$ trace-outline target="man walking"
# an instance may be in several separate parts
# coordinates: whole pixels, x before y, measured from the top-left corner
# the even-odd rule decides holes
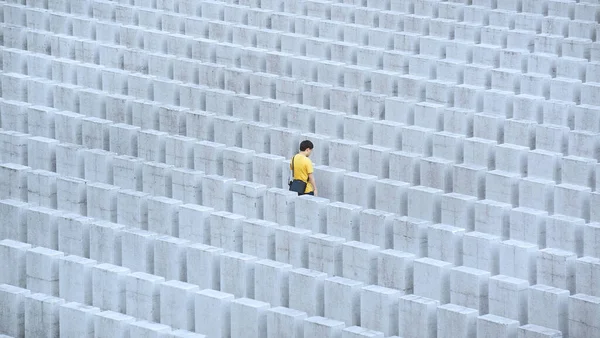
[[[313,143],[309,140],[305,140],[300,143],[299,153],[293,156],[290,165],[293,175],[293,179],[290,183],[290,190],[295,191],[300,195],[307,194],[317,196],[317,191],[316,184],[313,173],[313,164],[309,157],[311,154],[314,147]]]

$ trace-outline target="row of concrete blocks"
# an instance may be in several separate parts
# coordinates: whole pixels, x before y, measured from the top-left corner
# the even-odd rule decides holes
[[[424,16],[436,16],[449,19],[459,19],[459,14],[469,7],[460,2],[449,2],[421,1],[416,3],[385,0],[346,0],[342,2],[322,3],[318,1],[308,1],[304,0],[293,3],[289,3],[283,0],[229,0],[220,2],[224,5],[238,5],[248,7],[253,10],[259,9],[294,14],[306,14],[324,6],[331,8],[332,20],[335,13],[343,13],[335,20],[355,23],[356,18],[350,14],[362,11],[375,11],[382,15],[397,15],[403,13]],[[498,3],[487,0],[474,0],[472,6],[477,8],[481,7],[518,13],[522,12],[527,13],[564,17],[580,20],[594,21],[595,7],[593,8],[594,0],[586,0],[579,3],[550,0],[547,4],[534,0],[515,0]],[[202,4],[187,0],[160,0],[155,2],[146,0],[121,0],[115,7],[122,5],[134,5],[139,11],[154,9],[187,14],[194,13],[200,15],[204,13]],[[82,15],[90,15],[92,3],[88,1],[83,1],[75,7],[65,0],[55,1],[49,4],[43,1],[37,0],[27,4],[30,6],[64,12],[70,12]]]
[[[271,307],[266,303],[244,298],[235,299],[232,295],[210,290],[197,291],[187,288],[187,292],[195,311],[204,313],[190,316],[197,327],[211,336],[180,329],[173,330],[171,326],[152,321],[142,320],[129,315],[75,302],[67,302],[63,299],[41,293],[33,293],[29,290],[4,284],[0,288],[0,298],[5,302],[0,317],[3,321],[0,325],[0,332],[12,334],[15,338],[49,336],[76,338],[112,338],[116,337],[145,338],[265,337],[276,338],[289,333],[286,337],[325,337],[340,338],[383,337],[382,333],[355,326],[346,328],[343,322],[336,321],[321,317],[307,317],[305,313],[281,307]],[[171,306],[178,305],[183,309],[187,307],[189,302],[177,302],[172,289],[181,286],[166,282],[160,284],[160,293],[167,296],[173,302],[168,304],[160,303],[164,311],[172,310]],[[485,325],[494,325],[496,318],[489,316],[481,319],[482,324],[478,324],[489,330]],[[220,322],[210,322],[217,316]],[[217,311],[211,307],[215,305],[219,307]],[[290,329],[285,327],[291,323]],[[220,325],[215,328],[210,325]]]
[[[29,290],[2,283],[0,287],[0,298],[2,302],[0,318],[0,333],[10,334],[10,336],[0,334],[0,337],[15,338],[51,337],[112,338],[120,337],[141,338],[204,338],[207,336],[184,330],[173,330],[170,326],[143,320],[138,320],[134,317],[111,311],[103,311],[97,307],[88,306],[73,302],[66,302],[64,299],[41,293],[33,293]]]
[[[193,149],[198,139],[256,152],[288,157],[296,152],[298,143],[303,139],[311,139],[316,146],[313,159],[316,164],[406,181],[419,185],[418,166],[397,176],[389,164],[399,154],[411,157],[413,162],[432,157],[444,162],[449,167],[456,164],[474,165],[519,175],[584,186],[593,190],[598,186],[594,172],[599,154],[600,133],[588,131],[572,131],[564,127],[517,119],[507,119],[494,115],[454,110],[421,103],[414,104],[415,125],[317,109],[304,105],[273,104],[273,100],[263,100],[250,96],[234,96],[230,106],[241,107],[233,110],[234,116],[199,111],[142,100],[131,100],[122,96],[108,95],[98,92],[94,101],[107,108],[92,115],[105,116],[109,120],[12,100],[0,100],[1,126],[4,130],[20,132],[85,146],[172,164],[166,157],[194,157]],[[385,100],[389,109],[402,107],[403,100]],[[179,144],[177,150],[188,149],[187,154],[169,154],[174,142]],[[192,168],[190,159],[179,166]],[[60,93],[65,86],[55,85],[55,92]],[[78,92],[81,100],[88,92],[82,90]]]
[[[437,332],[444,337],[469,336],[475,328],[475,319],[453,319],[459,332],[452,331],[441,314],[445,310],[468,316],[489,315],[505,329],[527,323],[561,331],[566,335],[594,337],[598,329],[595,317],[600,306],[600,298],[580,293],[570,297],[569,291],[544,285],[529,286],[526,281],[500,275],[492,277],[479,270],[463,267],[446,269],[445,275],[430,269],[425,277],[437,280],[428,284],[443,283],[452,290],[441,300],[429,297],[435,296],[429,287],[424,293],[416,283],[414,293],[373,285],[341,277],[329,277],[324,273],[266,260],[258,260],[251,256],[230,252],[223,253],[222,249],[193,246],[188,249],[217,251],[221,257],[206,268],[221,274],[221,281],[213,284],[180,281],[140,272],[131,273],[130,269],[76,256],[66,256],[61,252],[4,239],[1,248],[14,267],[12,273],[7,275],[7,281],[35,292],[39,292],[139,318],[218,337],[227,332],[227,318],[222,311],[214,311],[215,303],[200,308],[187,298],[198,298],[197,291],[206,288],[220,291],[206,290],[200,292],[200,301],[212,298],[230,301],[235,297],[250,298],[250,304],[289,307],[294,312],[302,311],[306,316],[324,316],[337,322],[340,327],[358,325],[366,329],[380,331],[387,336],[399,333],[405,337],[429,337],[435,335],[437,314]],[[174,308],[187,308],[189,317],[168,310]],[[414,261],[416,271],[426,262],[430,258]],[[515,333],[499,331],[495,336],[508,337]],[[256,329],[265,326],[250,322],[246,326]],[[212,324],[212,331],[207,332],[207,323]],[[205,311],[213,311],[213,316],[207,316]],[[199,318],[210,319],[200,324]],[[424,325],[408,325],[417,322]]]
[[[503,170],[491,170],[482,165],[465,164],[457,165],[448,160],[428,158],[405,152],[383,152],[375,147],[362,147],[356,168],[348,166],[342,161],[337,161],[339,167],[316,166],[316,173],[320,179],[321,196],[329,199],[425,219],[435,222],[446,222],[440,212],[439,199],[452,192],[460,195],[465,210],[478,199],[487,199],[500,216],[501,210],[519,207],[538,209],[543,212],[561,214],[594,222],[599,220],[595,205],[599,195],[588,188],[593,182],[595,162],[573,157],[564,158],[560,166],[545,152],[530,152],[529,161],[542,163],[537,172],[531,167],[528,178],[521,177],[520,164]],[[80,146],[11,131],[1,132],[3,161],[29,165],[33,169],[49,170],[59,174],[164,196],[177,198],[187,202],[202,203],[202,176],[207,175],[221,175],[224,186],[231,186],[233,180],[248,181],[262,186],[259,190],[264,191],[269,187],[286,188],[289,175],[289,160],[279,156],[257,154],[253,151],[204,141],[198,142],[179,137],[171,137],[161,133],[140,132],[144,139],[137,144],[148,145],[138,158],[97,149],[86,149]],[[345,159],[343,148],[337,147],[329,154],[336,154],[338,159]],[[562,184],[554,183],[558,169],[562,170]],[[390,165],[388,173],[372,163]],[[5,181],[6,186],[19,185],[21,181]],[[474,228],[465,220],[459,225],[468,229]],[[223,202],[223,210],[232,211],[228,202]],[[232,200],[228,191],[222,196],[226,200]],[[398,200],[389,200],[386,194],[397,196]],[[417,197],[426,207],[413,201]],[[348,146],[348,141],[336,144]],[[174,149],[184,149],[183,154]],[[370,173],[369,168],[379,171]],[[161,152],[155,149],[170,149]],[[566,199],[573,203],[563,203]]]
[[[0,294],[5,310],[10,306],[10,311],[4,311],[1,317],[4,321],[0,328],[0,332],[6,332],[16,337],[33,337],[50,334],[63,337],[102,338],[124,337],[143,338],[261,337],[275,338],[283,336],[293,338],[313,337],[334,338],[384,338],[384,333],[355,326],[345,327],[344,322],[317,316],[309,317],[304,312],[281,307],[271,307],[266,303],[245,298],[234,299],[233,295],[211,290],[176,290],[180,285],[170,285],[166,282],[161,284],[161,289],[178,305],[188,305],[175,297],[177,291],[192,299],[195,313],[194,324],[201,329],[210,320],[217,320],[207,331],[213,334],[208,336],[180,329],[174,330],[168,325],[137,319],[131,316],[74,302],[67,302],[63,299],[4,284],[0,286]],[[474,337],[478,334],[499,337],[542,338],[563,338],[560,331],[532,324],[518,326],[519,322],[492,315],[477,316],[477,311],[459,306],[445,305],[435,308],[437,304],[421,297],[401,297],[398,303],[406,303],[409,308],[407,313],[412,314],[418,311],[435,314],[433,320],[424,318],[420,321],[429,324],[426,337],[454,337],[457,333],[467,337]],[[436,329],[436,321],[443,325],[459,324],[457,328],[446,328]],[[568,300],[575,305],[587,301],[574,297]],[[574,324],[575,332],[586,334],[586,330],[581,330]],[[409,327],[406,337],[416,337]],[[207,314],[207,318],[202,318],[198,312]],[[208,308],[217,307],[218,311]],[[416,314],[411,317],[423,317]],[[406,323],[412,325],[407,318]],[[6,335],[0,337],[13,338]]]
[[[431,111],[452,108],[461,111],[485,112],[503,117],[524,119],[595,132],[599,129],[598,115],[597,84],[562,78],[552,78],[531,74],[523,75],[482,66],[437,62],[447,70],[448,80],[428,80],[424,77],[385,71],[368,72],[364,67],[329,64],[306,66],[311,60],[304,57],[296,57],[290,73],[294,78],[210,63],[197,63],[184,59],[153,54],[145,55],[140,51],[123,48],[123,60],[129,59],[134,53],[153,60],[147,66],[119,62],[119,55],[114,46],[108,46],[104,55],[117,58],[113,61],[100,59],[116,69],[65,59],[55,59],[43,54],[38,55],[17,50],[5,50],[4,71],[26,72],[64,82],[60,87],[65,87],[63,103],[71,110],[78,109],[72,93],[69,97],[67,91],[103,91],[107,94],[128,95],[137,99],[150,99],[168,104],[226,113],[229,108],[226,102],[240,96],[248,95],[331,110],[406,123],[415,123],[414,104],[426,104]],[[29,100],[41,104],[53,103],[53,83],[47,80],[28,83],[36,78],[17,78],[13,75],[7,75],[7,80],[17,87],[6,87],[6,99]],[[463,66],[469,69],[470,84],[457,85],[448,79],[457,74]],[[398,110],[388,106],[398,99],[410,107]],[[125,68],[135,71],[149,68],[154,76],[118,69]],[[39,94],[26,96],[28,85],[37,87]],[[556,105],[568,110],[572,111],[568,114],[556,114]],[[226,96],[226,101],[219,104],[213,103],[215,96]],[[434,60],[423,58],[410,59],[429,62],[433,68]],[[497,81],[499,89],[485,89]],[[338,87],[341,78],[345,78],[345,87]],[[312,77],[317,73],[326,74],[326,78]],[[513,93],[516,87],[523,89],[521,94]],[[191,93],[196,91],[203,95],[195,97]],[[437,128],[434,120],[426,122]],[[419,70],[433,69],[423,65]],[[227,51],[226,56],[234,55]],[[364,93],[360,90],[371,90]]]
[[[202,3],[197,11],[176,13],[170,10],[152,9],[123,4],[96,1],[92,4],[88,14],[93,18],[128,25],[134,24],[153,29],[161,28],[174,33],[180,33],[180,25],[171,23],[199,17],[206,20],[223,21],[231,25],[244,24],[261,29],[268,29],[312,35],[327,35],[333,39],[356,39],[356,34],[342,34],[349,27],[364,32],[370,29],[379,29],[384,35],[399,31],[404,31],[415,34],[431,35],[449,39],[453,38],[454,28],[458,27],[458,40],[461,36],[460,32],[466,33],[467,29],[476,30],[488,25],[506,29],[508,28],[536,33],[595,40],[595,6],[587,4],[578,5],[578,19],[566,17],[563,12],[569,9],[552,6],[548,16],[524,12],[516,13],[500,9],[494,10],[479,6],[464,6],[460,8],[443,8],[441,13],[432,12],[433,1],[422,1],[412,8],[421,9],[411,13],[401,13],[365,7],[360,7],[316,1],[308,1],[302,14],[295,14],[254,8],[239,4],[227,4],[217,1],[207,1]],[[587,18],[581,18],[581,13],[586,13]],[[61,9],[53,9],[59,13]]]
[[[1,204],[6,220],[2,238],[27,240],[35,244],[89,257],[90,238],[83,233],[80,240],[70,244],[69,239],[84,230],[91,221],[85,218],[75,223],[81,225],[59,231],[62,226],[73,225],[71,221],[59,222],[64,212],[95,217],[104,221],[117,222],[163,235],[168,235],[288,263],[335,274],[343,270],[343,246],[346,241],[361,241],[368,250],[393,249],[408,252],[418,257],[431,257],[445,262],[485,270],[493,274],[500,273],[571,290],[582,290],[588,279],[576,278],[572,264],[574,259],[581,256],[600,257],[597,241],[600,226],[596,223],[584,224],[582,220],[561,216],[546,217],[535,210],[521,208],[499,215],[490,202],[477,203],[470,212],[452,204],[454,196],[447,195],[448,208],[443,210],[444,215],[458,219],[462,222],[464,218],[475,217],[475,228],[471,230],[445,224],[434,224],[423,220],[397,215],[379,210],[364,210],[357,206],[343,203],[330,203],[326,199],[307,196],[297,198],[285,190],[271,189],[258,197],[247,190],[233,195],[237,203],[234,213],[224,211],[212,203],[205,203],[216,208],[197,206],[161,196],[154,197],[104,184],[56,178],[56,192],[53,188],[40,190],[53,177],[42,172],[32,172],[28,178],[29,202],[7,202]],[[152,273],[152,261],[142,261],[130,267],[140,266]],[[153,252],[152,245],[138,245],[151,253],[136,254],[132,257],[148,257]],[[328,259],[322,261],[322,248],[333,248]],[[264,215],[253,209],[262,209],[263,202],[265,207]],[[29,207],[36,207],[35,212],[24,211]],[[576,286],[576,280],[582,281],[582,286]],[[72,244],[74,252],[65,248]],[[363,271],[375,270],[362,266]],[[315,210],[310,215],[303,210]],[[248,188],[242,181],[239,187]]]
[[[499,215],[514,207],[533,208],[549,214],[561,214],[594,222],[600,221],[598,211],[594,207],[600,195],[589,187],[598,188],[593,177],[599,166],[594,161],[566,156],[560,164],[551,153],[531,152],[528,160],[540,162],[533,164],[527,177],[523,177],[524,159],[519,162],[506,156],[510,168],[491,170],[482,163],[456,164],[452,161],[405,152],[390,152],[385,148],[359,145],[346,141],[329,142],[323,153],[329,149],[330,166],[319,165],[315,167],[322,196],[332,201],[339,201],[425,219],[434,222],[441,222],[440,200],[446,194],[458,194],[466,211],[467,205],[485,199]],[[192,203],[209,203],[231,212],[232,186],[235,180],[242,181],[261,195],[270,187],[287,188],[290,160],[283,157],[259,153],[252,150],[176,136],[150,131],[140,132],[138,143],[144,149],[139,158],[98,149],[93,149],[52,139],[9,131],[0,131],[3,163],[10,162],[73,177],[169,197],[174,197]],[[219,199],[204,200],[201,195],[214,188],[217,181],[220,185]],[[2,181],[8,187],[20,187],[21,181]],[[296,135],[288,142],[289,150],[301,139]],[[27,168],[7,168],[7,175],[19,175],[13,173]],[[502,147],[505,155],[519,154],[508,147]],[[206,175],[214,183],[203,182]],[[555,184],[557,177],[562,177],[562,183]],[[358,154],[352,151],[352,145],[359,149]],[[391,201],[387,196],[397,196]],[[478,160],[488,159],[479,155]],[[287,145],[282,141],[278,146]],[[561,176],[555,174],[562,170]]]
[[[595,104],[577,104],[565,99],[564,85],[554,87],[560,92],[560,100],[544,99],[544,86],[534,81],[527,85],[535,91],[530,94],[518,94],[468,85],[451,86],[437,80],[427,81],[410,76],[373,79],[368,79],[373,86],[384,88],[375,92],[362,92],[358,89],[340,87],[263,73],[248,73],[237,69],[209,63],[195,63],[174,59],[175,67],[178,81],[166,78],[170,65],[154,71],[158,75],[148,75],[94,65],[6,48],[3,53],[5,75],[2,80],[5,91],[4,98],[51,106],[92,116],[111,119],[115,122],[125,122],[131,101],[157,101],[157,103],[213,112],[284,127],[302,128],[306,131],[317,131],[325,121],[315,121],[315,115],[320,112],[333,114],[339,119],[346,115],[356,115],[367,119],[384,120],[468,135],[478,134],[477,125],[473,127],[473,116],[483,116],[496,131],[485,137],[500,141],[503,137],[503,126],[507,119],[515,120],[515,141],[511,141],[508,134],[503,139],[527,146],[534,146],[535,138],[531,134],[537,124],[555,125],[564,133],[570,133],[569,129],[595,134],[600,130],[600,110]],[[388,95],[402,77],[403,86],[412,87],[413,98]],[[286,117],[290,104],[293,108],[300,104],[306,116]],[[554,151],[563,151],[567,144],[547,141],[542,147]],[[585,95],[589,96],[598,91],[594,84],[589,84]],[[149,126],[158,128],[155,118],[149,120]],[[39,75],[43,78],[23,75],[25,67],[28,74]],[[191,84],[191,78],[195,78],[199,84]],[[330,127],[326,134],[337,131]]]
[[[55,35],[48,36],[48,32],[29,27],[6,25],[6,46],[63,57],[87,57],[81,61],[102,62],[106,66],[136,68],[130,60],[139,53],[165,54],[186,59],[190,57],[206,62],[217,61],[223,65],[282,76],[294,74],[302,79],[316,80],[320,69],[320,81],[337,85],[341,81],[332,75],[326,75],[325,70],[332,70],[339,77],[342,70],[346,72],[359,70],[365,73],[380,76],[381,70],[450,82],[484,86],[517,92],[521,91],[514,78],[527,72],[537,76],[540,83],[550,83],[554,77],[563,78],[563,85],[572,87],[581,85],[582,81],[593,82],[598,78],[597,68],[586,59],[591,52],[587,43],[577,51],[563,54],[570,57],[558,57],[545,53],[531,53],[526,50],[512,50],[491,44],[472,44],[448,41],[438,38],[408,37],[399,32],[385,44],[406,44],[395,50],[387,50],[383,47],[360,46],[356,44],[309,37],[294,33],[271,37],[272,33],[265,33],[260,38],[256,32],[246,32],[244,26],[237,28],[240,32],[226,31],[235,29],[230,26],[209,21],[206,29],[198,28],[199,32],[208,31],[205,35],[199,33],[191,36],[141,28],[136,26],[124,26],[108,22],[101,29],[108,37],[98,36],[93,41],[86,37]],[[357,85],[346,79],[345,87]],[[553,49],[560,49],[562,44],[551,44]],[[580,46],[571,42],[565,43],[572,48]],[[440,67],[435,63],[444,60],[448,61]],[[129,48],[144,49],[128,52]],[[310,71],[302,71],[301,66],[307,67]],[[420,48],[419,44],[425,44],[428,48]],[[489,70],[500,67],[493,74]],[[477,70],[485,74],[477,76]],[[494,82],[489,79],[494,74]],[[99,60],[94,59],[95,54]]]
[[[365,32],[355,39],[361,40],[380,39],[374,46],[360,46],[360,41],[338,41],[334,36],[314,37],[297,33],[281,33],[272,30],[256,29],[250,26],[238,25],[233,26],[228,23],[199,18],[180,18],[174,17],[171,24],[166,24],[165,31],[156,30],[151,27],[125,26],[107,21],[98,21],[98,35],[95,27],[80,27],[80,32],[73,32],[75,41],[92,38],[97,41],[111,44],[120,44],[128,48],[138,48],[143,45],[148,52],[164,52],[183,57],[194,55],[192,43],[209,39],[216,43],[238,46],[238,54],[249,55],[245,58],[266,58],[265,53],[280,52],[312,57],[319,61],[326,60],[342,62],[377,69],[385,65],[382,54],[387,53],[388,61],[391,56],[398,55],[408,60],[419,55],[409,55],[415,53],[430,59],[446,58],[456,60],[458,64],[466,62],[510,69],[514,71],[525,71],[586,81],[586,66],[588,59],[595,60],[596,49],[591,50],[593,44],[582,41],[562,41],[562,37],[556,37],[557,41],[545,41],[546,35],[536,37],[536,41],[526,41],[525,46],[535,45],[539,51],[533,54],[524,46],[521,50],[505,49],[506,31],[489,28],[488,33],[470,43],[460,40],[446,40],[440,37],[431,37],[402,32],[388,32],[386,39],[381,37],[387,35],[379,31]],[[34,9],[28,9],[36,17],[43,17],[38,20],[26,20],[22,14],[13,16],[17,21],[11,23],[34,29],[46,29],[59,32],[65,28],[55,28],[56,24],[43,26],[38,23],[47,15]],[[43,39],[28,39],[31,51],[38,50],[43,51]],[[264,70],[259,62],[245,60],[244,68]],[[16,31],[7,41],[18,46],[22,45]],[[180,34],[178,28],[179,20],[184,20],[188,35]],[[394,66],[393,71],[407,72],[403,67],[398,67],[402,62],[387,65]],[[587,81],[592,83],[597,76],[593,70],[589,75]],[[572,72],[560,71],[566,67],[576,70]],[[420,72],[429,78],[434,73]],[[558,59],[563,61],[559,66],[554,65]],[[570,57],[558,58],[552,53]],[[167,27],[176,26],[171,30],[176,32],[169,32]],[[210,54],[203,53],[201,57],[207,58]],[[328,27],[335,35],[339,35],[335,30]],[[235,64],[235,59],[229,58],[230,63]],[[260,47],[250,48],[244,53],[245,47]],[[93,21],[86,25],[95,25]],[[454,76],[450,81],[458,80]],[[282,72],[281,67],[276,73]],[[15,7],[20,11],[22,7]],[[159,43],[153,40],[163,41]]]
[[[428,257],[455,264],[526,279],[533,284],[537,282],[595,295],[600,293],[586,278],[576,276],[572,267],[573,259],[584,256],[598,258],[598,223],[583,225],[563,217],[554,217],[531,226],[519,222],[529,221],[526,210],[518,210],[511,214],[512,237],[506,240],[500,235],[468,230],[445,224],[434,224],[418,219],[397,216],[375,210],[361,210],[356,206],[339,203],[317,206],[321,209],[318,216],[327,221],[308,223],[302,216],[295,217],[296,227],[275,222],[274,212],[267,212],[264,219],[253,218],[169,199],[159,197],[151,198],[125,190],[111,201],[125,206],[117,208],[117,223],[148,231],[156,235],[145,234],[150,244],[140,246],[149,252],[139,257],[152,257],[154,239],[159,235],[177,236],[184,241],[192,241],[289,263],[334,274],[346,270],[361,270],[350,265],[344,270],[343,260],[352,262],[354,246],[363,246],[374,254],[380,250],[394,249],[408,252],[416,257]],[[69,209],[51,209],[34,201],[27,203],[7,200],[1,204],[6,222],[2,228],[3,238],[26,240],[34,244],[88,257],[94,242],[85,231],[75,243],[68,240],[90,227],[91,220],[85,216],[75,217],[72,213],[94,217],[110,223],[107,213],[88,208],[87,212]],[[151,273],[153,264],[151,260],[126,264],[130,268],[140,267]],[[314,201],[302,198],[295,201],[296,214],[300,213],[302,206],[315,207]],[[362,270],[372,272],[361,280],[367,281],[377,280],[377,268],[362,266]],[[318,253],[332,247],[330,256],[324,263]],[[347,255],[341,255],[346,241],[350,241]],[[135,252],[127,258],[128,262],[137,259]],[[383,280],[384,286],[400,287]],[[273,195],[284,191],[271,190]],[[546,247],[543,255],[537,251]],[[35,208],[30,213],[26,208]]]

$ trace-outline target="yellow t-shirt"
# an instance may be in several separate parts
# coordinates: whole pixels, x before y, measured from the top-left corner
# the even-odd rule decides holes
[[[307,183],[304,193],[308,193],[314,191],[313,187],[308,181],[308,175],[313,173],[313,165],[311,160],[307,157],[301,154],[297,154],[292,158],[294,169],[293,171],[294,175],[294,179],[301,180]],[[292,168],[292,163],[290,163],[290,171]]]

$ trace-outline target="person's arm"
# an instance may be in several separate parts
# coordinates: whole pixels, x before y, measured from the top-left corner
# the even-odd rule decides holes
[[[311,174],[308,174],[308,180],[309,182],[312,186],[314,191],[314,195],[317,196],[317,189],[316,184],[313,173],[309,173]]]

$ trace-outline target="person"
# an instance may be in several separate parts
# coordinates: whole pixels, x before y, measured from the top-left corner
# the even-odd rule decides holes
[[[313,195],[316,196],[317,194],[317,189],[315,180],[313,172],[313,164],[309,157],[311,154],[314,147],[313,143],[309,140],[305,140],[300,143],[299,152],[295,155],[294,155],[290,164],[290,170],[293,170],[293,180],[300,180],[307,183],[303,194]],[[293,168],[291,167],[293,162]]]

